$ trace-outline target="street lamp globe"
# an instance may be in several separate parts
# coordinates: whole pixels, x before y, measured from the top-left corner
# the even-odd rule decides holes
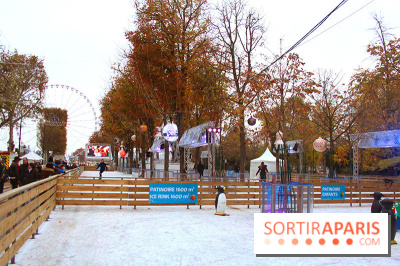
[[[284,143],[282,137],[282,132],[280,131],[279,130],[276,134],[276,139],[274,143],[276,147],[279,147],[279,145],[284,145]]]

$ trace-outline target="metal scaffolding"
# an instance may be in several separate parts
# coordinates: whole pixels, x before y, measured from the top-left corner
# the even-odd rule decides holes
[[[353,176],[359,176],[359,149],[362,148],[366,149],[369,148],[387,148],[400,147],[400,130],[389,130],[391,131],[386,131],[372,132],[356,134],[350,134],[350,138],[353,143]]]

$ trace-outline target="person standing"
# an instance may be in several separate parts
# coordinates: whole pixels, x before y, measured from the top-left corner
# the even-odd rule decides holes
[[[4,190],[4,183],[8,181],[9,179],[8,172],[7,174],[6,166],[2,164],[0,164],[0,194],[2,194]]]
[[[38,162],[37,161],[35,166],[38,173],[38,177],[39,176],[41,175],[42,165]]]
[[[238,164],[236,162],[234,166],[234,171],[235,173],[239,173],[240,172],[240,168]]]
[[[42,167],[41,166],[40,176],[39,174],[39,179],[43,179],[53,175],[54,175],[58,174],[56,173],[54,168],[53,168],[54,166],[50,163],[48,163],[48,164]]]
[[[26,185],[39,180],[38,172],[37,171],[34,163],[30,163],[27,168],[26,171],[24,180],[21,182],[24,182],[20,185]]]
[[[20,175],[19,178],[20,186],[24,185],[25,183],[25,179],[28,167],[28,159],[26,158],[22,158],[23,163],[20,165],[20,169],[19,171]]]
[[[256,174],[257,176],[259,172],[260,174],[260,179],[263,181],[267,180],[266,179],[266,174],[268,171],[267,166],[263,163],[265,162],[261,162],[261,164],[258,168],[258,170]]]
[[[9,169],[9,173],[10,181],[12,188],[13,189],[17,188],[20,180],[20,173],[19,164],[20,158],[19,157],[15,157]]]
[[[197,166],[197,170],[200,176],[200,179],[203,175],[204,169],[204,166],[201,162],[201,160]]]
[[[97,169],[101,172],[99,174],[100,178],[102,177],[102,173],[105,171],[106,171],[107,166],[104,161],[103,159],[102,159],[100,164],[99,164]]]

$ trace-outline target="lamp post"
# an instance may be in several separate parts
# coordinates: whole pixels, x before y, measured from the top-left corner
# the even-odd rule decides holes
[[[19,135],[19,141],[18,154],[19,158],[21,155],[21,141],[22,125],[22,116],[20,120]]]
[[[142,125],[139,126],[139,128],[141,135],[141,168],[144,169],[146,169],[146,165],[145,148],[145,134],[147,131],[147,127],[143,122]],[[143,169],[142,173],[143,178],[145,175],[145,171]]]
[[[315,173],[314,162],[314,153],[315,153],[313,148],[313,158],[312,169],[312,173]]]
[[[281,182],[285,181],[284,180],[283,175],[284,170],[282,166],[281,168],[280,157],[280,152],[282,146],[283,148],[284,143],[282,137],[282,132],[278,131],[276,134],[276,140],[274,143],[277,153],[277,166],[276,164],[277,170],[276,168],[277,173],[281,175]]]
[[[136,143],[136,139],[137,139],[135,134],[131,136],[131,139],[133,143],[134,148],[132,148],[132,153],[135,148],[135,162],[134,167],[137,168],[138,161],[137,152]],[[133,154],[132,155],[133,157]]]
[[[216,139],[216,134],[221,132],[221,128],[211,127],[207,129],[207,137],[206,137],[208,145],[208,166],[209,176],[214,176],[215,174],[216,167],[215,166],[215,145],[217,140]]]

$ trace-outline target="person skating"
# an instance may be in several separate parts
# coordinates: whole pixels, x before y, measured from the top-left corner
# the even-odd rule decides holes
[[[258,168],[258,170],[256,174],[257,176],[259,172],[260,174],[260,179],[263,181],[267,180],[266,179],[266,174],[268,171],[267,166],[263,163],[265,162],[261,162],[261,164]]]
[[[234,166],[234,171],[235,173],[239,173],[240,172],[240,168],[238,164],[236,162]]]
[[[197,166],[197,170],[200,176],[200,179],[203,175],[204,169],[204,165],[200,162],[199,163]]]
[[[100,178],[102,177],[102,173],[105,171],[106,171],[107,166],[102,158],[100,165],[99,163],[97,170],[98,168],[99,170],[99,174]]]

